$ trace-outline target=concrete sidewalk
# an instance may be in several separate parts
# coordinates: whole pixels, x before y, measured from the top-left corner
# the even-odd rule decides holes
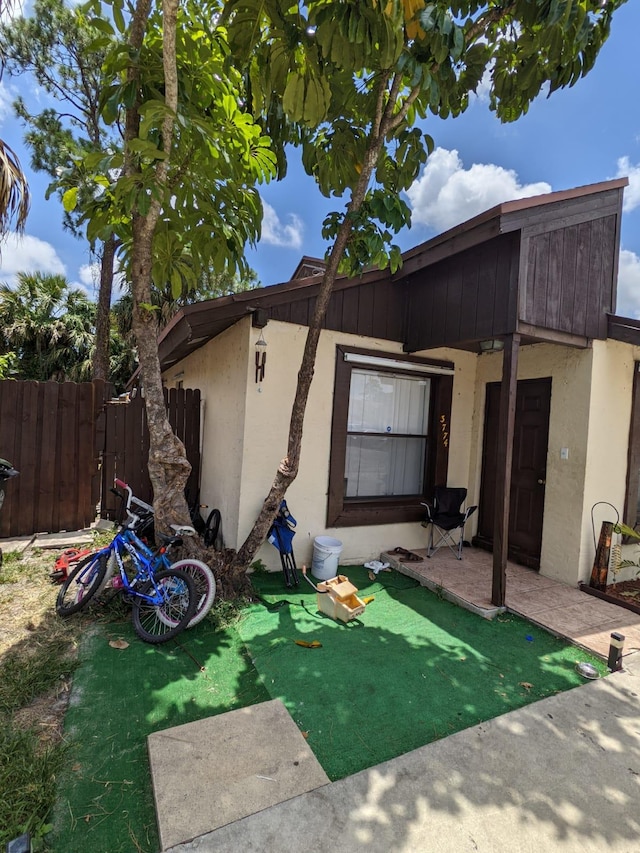
[[[341,851],[376,853],[583,853],[638,853],[640,844],[640,652],[625,657],[623,671],[541,701],[433,743],[391,761],[281,803],[170,849],[170,853],[335,853]]]

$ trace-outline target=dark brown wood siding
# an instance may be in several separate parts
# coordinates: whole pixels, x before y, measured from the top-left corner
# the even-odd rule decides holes
[[[519,251],[519,235],[515,233],[496,237],[488,242],[443,260],[412,275],[407,280],[408,314],[406,348],[409,352],[489,338],[514,332],[517,322],[517,298]]]
[[[615,292],[614,270],[617,241],[617,217],[612,215],[541,233],[530,234],[524,229],[522,238],[524,263],[521,284],[521,320],[534,326],[592,338],[606,339],[607,334],[607,312],[612,312]]]
[[[402,342],[404,338],[404,285],[386,280],[365,280],[360,283],[351,283],[345,287],[338,287],[332,294],[324,322],[323,328],[370,337]],[[293,301],[285,301],[286,296],[280,301],[266,307],[270,319],[306,325],[310,323],[315,306],[315,291],[307,297]]]

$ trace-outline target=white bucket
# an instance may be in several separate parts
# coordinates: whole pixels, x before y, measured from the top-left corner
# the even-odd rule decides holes
[[[343,546],[342,542],[336,539],[330,537],[318,536],[314,540],[312,565],[311,570],[314,577],[321,580],[327,580],[337,576],[338,572],[338,562]]]

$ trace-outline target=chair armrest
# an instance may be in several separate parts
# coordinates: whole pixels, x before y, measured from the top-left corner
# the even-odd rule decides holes
[[[426,517],[425,521],[429,523],[433,523],[433,518],[432,514],[434,507],[429,503],[425,502],[421,502],[421,504],[426,510]]]
[[[464,519],[465,522],[478,508],[477,504],[474,506],[468,507],[465,512]]]

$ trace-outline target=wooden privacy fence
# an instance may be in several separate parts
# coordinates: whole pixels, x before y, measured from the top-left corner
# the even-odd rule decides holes
[[[144,399],[138,394],[128,402],[114,402],[109,404],[106,409],[105,441],[102,459],[102,475],[101,518],[116,519],[120,517],[121,503],[111,491],[115,477],[125,480],[132,488],[135,495],[148,502],[152,502],[153,494],[147,468],[149,440]],[[175,434],[183,442],[192,470],[187,486],[187,493],[195,496],[198,490],[200,474],[200,391],[196,389],[164,389],[169,421]]]
[[[0,537],[27,535],[39,532],[54,532],[83,528],[95,520],[100,491],[99,470],[99,452],[103,442],[104,404],[110,393],[110,385],[101,381],[81,384],[0,380],[0,457],[7,458],[20,473],[7,483],[6,498],[0,513]]]
[[[130,483],[136,495],[150,502],[153,496],[147,470],[149,440],[143,398],[139,395],[129,402],[111,399],[111,385],[101,381],[81,384],[0,380],[0,457],[8,459],[20,473],[6,483],[6,497],[0,512],[0,538],[85,528],[95,521],[99,504],[101,517],[114,519],[119,514],[119,502],[110,491],[115,475]],[[200,391],[188,389],[165,390],[169,421],[184,444],[193,469],[187,488],[197,493],[200,470]]]

